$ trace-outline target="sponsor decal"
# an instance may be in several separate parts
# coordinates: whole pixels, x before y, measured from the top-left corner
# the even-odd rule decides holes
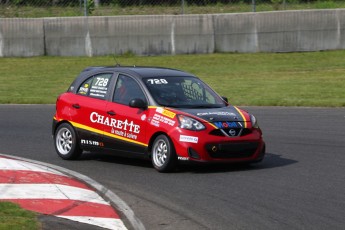
[[[89,84],[85,83],[87,84],[83,84],[85,85],[81,87],[80,88],[78,92],[79,94],[86,95],[88,92],[89,88]]]
[[[105,95],[107,92],[108,91],[95,89],[97,87],[91,87],[93,88],[89,91],[92,93],[99,93],[103,95]]]
[[[121,130],[116,130],[112,128],[111,131],[111,133],[116,135],[132,139],[136,140],[138,136],[132,133],[129,133],[125,131]]]
[[[153,119],[152,117],[151,125],[153,120],[154,122],[155,120],[155,124],[157,124],[162,123],[167,124],[171,126],[175,125],[176,121],[175,121],[164,116],[158,114],[154,114]]]
[[[98,77],[95,79],[96,81],[91,87],[90,92],[90,96],[100,97],[101,98],[105,98],[108,89],[107,86],[109,82],[109,80],[108,78]]]
[[[115,135],[109,132],[107,132],[103,133],[103,129],[101,130],[97,129],[84,125],[70,121],[72,124],[74,126],[78,128],[83,129],[88,131],[93,132],[100,134],[103,134],[110,137],[123,140],[130,142],[131,142],[144,146],[148,146],[148,144],[135,140],[130,139],[125,137],[126,136],[130,136],[132,135],[127,135],[119,136],[120,135],[115,136]],[[112,129],[113,133],[115,133],[115,129]],[[131,134],[133,135],[135,134]]]
[[[81,87],[78,92],[79,94],[86,95],[88,91],[88,89],[83,87]]]
[[[231,130],[230,128],[229,133],[231,136],[235,136],[236,134],[236,130],[232,129]]]
[[[81,144],[88,145],[103,147],[105,145],[103,144],[105,143],[96,141],[92,140],[89,140],[81,139]]]
[[[211,115],[224,116],[232,116],[237,118],[237,115],[235,113],[229,112],[203,112],[201,113],[197,113],[197,116],[207,116]]]
[[[144,121],[146,120],[146,114],[144,114],[141,116],[141,120]]]
[[[178,160],[184,161],[188,161],[189,159],[189,157],[184,157],[178,156]]]
[[[96,112],[92,112],[90,115],[90,120],[92,123],[96,123],[104,125],[111,127],[115,134],[117,134],[116,131],[119,133],[121,133],[121,131],[124,131],[137,134],[140,133],[140,125],[135,124],[133,121],[128,121],[127,119],[123,121],[124,120],[119,120],[114,118],[102,116]],[[118,135],[123,136],[125,135],[122,135],[118,134]]]
[[[240,126],[238,125],[243,126],[238,122],[230,122],[227,121],[223,122],[215,122],[213,123],[216,127],[220,129],[227,128],[236,128]]]
[[[198,137],[191,136],[181,135],[180,134],[180,138],[179,141],[184,142],[194,143],[198,143]]]
[[[156,127],[160,127],[160,122],[158,120],[154,120],[152,119],[150,124]]]
[[[159,106],[156,110],[156,112],[164,115],[170,118],[174,118],[176,114],[175,113],[168,110],[164,109],[160,107]]]

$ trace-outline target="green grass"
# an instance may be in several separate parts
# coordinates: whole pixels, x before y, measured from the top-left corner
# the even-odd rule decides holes
[[[37,221],[36,214],[30,211],[27,211],[22,209],[17,205],[12,203],[6,202],[0,202],[0,230],[25,230],[34,230],[41,229],[41,224]]]
[[[84,11],[83,6],[63,6],[65,7],[57,6],[25,6],[5,5],[0,6],[0,18],[4,18],[21,17],[25,18],[52,17],[77,16],[84,16]],[[95,8],[92,12],[90,16],[106,16],[129,15],[147,15],[170,14],[182,14],[182,9],[180,4],[174,6],[162,5],[147,5],[123,7],[116,5],[106,5]],[[281,10],[328,9],[345,8],[345,1],[319,0],[319,1],[308,3],[291,3],[287,2],[286,4],[256,4],[255,8],[257,12]],[[218,4],[213,4],[201,6],[193,5],[185,5],[183,9],[183,14],[208,14],[229,13],[248,12],[252,12],[252,5],[249,3],[241,3]]]
[[[244,54],[235,53],[219,54],[163,56],[146,57],[130,55],[116,56],[117,61],[123,65],[163,66],[185,70],[198,76],[212,87],[220,94],[229,98],[230,102],[235,105],[282,106],[307,106],[340,107],[345,106],[345,51],[330,51],[328,52],[289,53],[266,53]],[[114,57],[107,56],[105,57],[45,57],[23,58],[0,58],[0,103],[55,103],[56,97],[66,90],[81,70],[88,66],[115,65]]]

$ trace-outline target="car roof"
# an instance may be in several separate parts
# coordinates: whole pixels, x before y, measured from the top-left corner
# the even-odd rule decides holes
[[[153,77],[171,77],[186,76],[195,77],[195,76],[189,73],[180,70],[168,68],[160,67],[135,66],[94,66],[92,67],[88,67],[86,68],[82,71],[83,73],[91,71],[94,72],[105,71],[120,72],[130,74],[140,78]]]

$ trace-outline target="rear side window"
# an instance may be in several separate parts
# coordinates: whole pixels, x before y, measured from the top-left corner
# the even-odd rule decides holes
[[[77,94],[83,95],[95,98],[101,99],[105,99],[107,94],[108,93],[110,89],[109,88],[110,82],[112,75],[112,73],[103,73],[91,77],[82,83],[78,89]]]

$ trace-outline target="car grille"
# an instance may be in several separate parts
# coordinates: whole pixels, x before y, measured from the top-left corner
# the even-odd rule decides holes
[[[221,129],[216,129],[211,131],[210,133],[211,135],[220,136],[234,137],[243,136],[251,133],[251,131],[250,129],[242,128],[225,128]]]
[[[244,158],[252,156],[256,151],[259,145],[259,143],[255,142],[246,142],[244,143],[233,143],[213,144],[208,144],[206,145],[206,149],[209,155],[213,158],[219,158],[223,159],[230,158]]]

